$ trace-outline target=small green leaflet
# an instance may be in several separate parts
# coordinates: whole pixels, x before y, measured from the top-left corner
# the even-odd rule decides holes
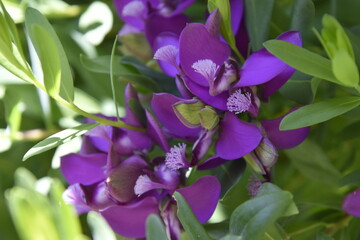
[[[332,60],[332,69],[335,76],[342,84],[342,85],[350,87],[357,87],[359,82],[359,73],[358,69],[354,60],[347,51],[341,49],[337,51],[336,51]]]
[[[82,135],[86,133],[86,132],[99,125],[99,123],[88,123],[90,124],[86,124],[80,125],[76,127],[67,129],[59,132],[45,139],[38,143],[25,153],[23,160],[24,161],[31,157],[54,148],[73,139]]]
[[[230,233],[236,235],[241,235],[242,239],[261,240],[265,239],[264,236],[268,228],[272,226],[278,218],[285,216],[290,216],[298,213],[297,207],[293,201],[293,197],[291,193],[280,189],[277,186],[270,183],[264,183],[260,189],[256,197],[245,202],[236,209],[231,216],[230,221]]]
[[[178,213],[177,214],[180,221],[186,232],[191,240],[210,240],[210,238],[205,230],[198,220],[195,216],[191,209],[184,198],[179,192],[174,192],[174,196],[177,202],[178,209]]]
[[[149,215],[146,221],[146,239],[151,240],[168,240],[168,238],[166,234],[165,228],[159,216],[155,215],[156,214],[153,214]]]
[[[280,130],[288,130],[300,128],[313,125],[319,123],[323,122],[347,112],[351,110],[360,105],[360,97],[350,96],[329,99],[302,107],[291,113],[286,116],[281,122],[280,126]]]
[[[53,49],[56,47],[60,59],[61,69],[61,75],[60,86],[59,90],[56,87],[56,80],[55,82],[55,87],[50,89],[47,88],[47,90],[51,90],[53,94],[55,91],[59,91],[58,93],[62,98],[71,103],[73,102],[74,98],[74,89],[72,76],[70,67],[64,50],[62,46],[60,41],[51,25],[48,21],[38,10],[31,8],[27,8],[25,14],[25,21],[26,29],[35,48],[40,57],[42,63],[42,67],[44,67],[44,64],[53,64],[51,63],[43,63],[44,59],[41,59],[46,54],[46,59],[50,59],[53,55],[53,52],[43,52],[42,48],[45,40],[35,36],[37,35],[33,30],[33,26],[36,25],[41,26],[42,30],[46,32],[46,36],[47,40],[51,40],[52,43],[46,43],[46,48]],[[54,67],[48,67],[43,69],[44,73],[50,69],[48,68],[56,68]],[[48,82],[47,84],[53,87],[53,83]],[[45,79],[45,83],[50,80]]]

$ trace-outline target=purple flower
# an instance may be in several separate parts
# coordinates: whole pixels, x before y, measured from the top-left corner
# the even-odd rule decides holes
[[[346,213],[355,217],[360,217],[360,188],[355,191],[351,193],[350,193],[345,197],[343,201],[342,208]]]
[[[171,32],[179,34],[181,30],[185,25],[188,20],[181,12],[191,5],[195,0],[170,1],[164,0],[114,0],[114,4],[119,16],[125,23],[119,35],[123,35],[131,33],[138,33],[145,32],[147,39],[152,47],[156,36],[163,32]]]
[[[131,132],[127,130],[106,126],[98,126],[85,135],[81,154],[70,154],[61,158],[61,170],[66,180],[71,184],[64,194],[64,199],[75,206],[79,214],[92,210],[100,213],[117,233],[124,236],[138,238],[145,237],[145,222],[148,215],[154,213],[162,216],[169,235],[174,239],[178,239],[181,231],[181,225],[178,221],[173,210],[177,203],[171,198],[174,192],[179,191],[185,198],[202,224],[209,219],[215,209],[220,193],[220,184],[216,178],[211,176],[201,178],[191,186],[186,186],[184,174],[190,165],[186,158],[186,144],[180,144],[170,148],[165,135],[155,119],[149,112],[143,112],[147,118],[146,127],[146,133],[136,132]],[[141,126],[141,122],[137,116],[130,107],[129,100],[135,101],[139,100],[134,89],[129,85],[126,89],[126,115],[123,119],[125,123]],[[154,142],[164,150],[164,155],[149,159],[148,154]],[[200,205],[196,202],[203,197],[204,199]]]

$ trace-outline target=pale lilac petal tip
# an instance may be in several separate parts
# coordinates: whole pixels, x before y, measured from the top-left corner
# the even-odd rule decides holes
[[[343,201],[342,208],[347,214],[360,218],[360,188],[355,191],[347,195]]]

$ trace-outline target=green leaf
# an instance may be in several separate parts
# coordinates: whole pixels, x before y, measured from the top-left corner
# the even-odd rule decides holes
[[[349,140],[355,138],[359,138],[360,136],[359,131],[360,133],[360,120],[349,125],[342,129],[339,135],[340,139],[343,140]]]
[[[59,233],[60,239],[79,239],[82,235],[80,223],[74,208],[73,206],[65,203],[62,196],[64,191],[65,191],[64,187],[59,180],[53,179],[51,184],[50,193],[51,199],[54,204],[52,204],[53,209],[55,218],[55,222]]]
[[[51,205],[48,200],[45,196],[39,193],[34,190],[27,189],[19,187],[14,187],[6,192],[6,197],[8,204],[9,209],[18,233],[22,239],[34,240],[38,240],[40,235],[44,239],[60,240],[60,239],[52,214]]]
[[[80,125],[76,127],[67,129],[57,133],[45,139],[38,143],[26,152],[23,158],[23,162],[24,161],[31,157],[54,148],[62,144],[82,135],[86,133],[86,132],[99,125],[99,123],[88,123],[90,124],[86,124]]]
[[[331,15],[325,14],[322,19],[323,28],[321,32],[322,38],[322,43],[328,55],[332,60],[338,50],[343,50],[347,52],[351,57],[353,60],[354,58],[354,54],[350,41],[343,28],[337,20],[332,16]]]
[[[312,102],[314,97],[313,96],[311,86],[312,81],[308,80],[300,80],[290,79],[283,85],[279,91],[282,95],[288,99],[296,102],[300,104],[308,104]]]
[[[349,53],[344,50],[339,50],[337,51],[336,51],[332,60],[332,69],[335,76],[342,84],[343,85],[351,87],[355,87],[358,86],[359,80],[359,73],[358,69],[354,60],[349,54]]]
[[[285,41],[277,40],[270,40],[264,43],[265,48],[271,53],[285,62],[291,66],[302,72],[312,76],[332,82],[338,84],[343,85],[335,77],[332,71],[331,62],[327,59],[309,51],[305,49]]]
[[[303,143],[292,149],[285,150],[285,152],[296,168],[306,177],[312,180],[330,185],[337,185],[341,176],[340,172],[332,165],[323,151],[316,143],[310,140],[305,140]]]
[[[92,240],[104,240],[102,239],[111,240],[117,240],[116,235],[105,219],[98,213],[94,211],[90,211],[87,215],[87,221],[92,231]]]
[[[340,182],[340,186],[344,186],[348,185],[353,184],[359,185],[360,183],[360,169],[356,169],[358,170],[355,170],[341,178]]]
[[[150,68],[141,62],[137,59],[131,56],[124,56],[121,61],[124,64],[128,67],[129,66],[135,67],[140,74],[147,77],[151,79],[155,82],[157,86],[156,85],[157,88],[155,92],[166,92],[178,95],[178,91],[174,79],[162,73]]]
[[[132,83],[135,87],[140,86],[147,89],[151,91],[158,91],[158,85],[154,80],[149,77],[143,75],[134,67],[128,64],[122,64],[122,57],[114,56],[113,62],[114,66],[117,66],[113,69],[113,73],[118,79],[126,81]],[[82,65],[88,70],[92,72],[102,73],[106,74],[110,74],[111,56],[103,56],[91,59],[81,54],[80,58]]]
[[[174,195],[176,202],[177,200],[178,211],[177,215],[180,221],[186,232],[191,240],[210,240],[210,238],[207,233],[194,214],[188,204],[184,198],[180,193],[176,192],[175,191]]]
[[[60,91],[61,77],[61,65],[59,53],[56,45],[49,33],[42,27],[36,24],[33,24],[32,27],[33,36],[32,40],[34,44],[38,54],[43,71],[45,88],[50,96],[55,97],[59,96]]]
[[[120,120],[120,117],[118,108],[118,104],[116,100],[116,93],[114,81],[114,76],[113,71],[115,64],[114,66],[114,61],[116,45],[118,40],[118,37],[116,36],[114,41],[113,46],[111,53],[110,62],[110,78],[111,84],[112,94],[114,105],[116,112],[117,120]],[[106,6],[105,3],[104,5]]]
[[[280,130],[288,130],[300,128],[313,125],[319,123],[323,122],[347,112],[351,110],[360,105],[360,97],[346,96],[327,100],[308,105],[298,109],[295,111],[288,114],[281,122],[280,126]]]
[[[209,0],[208,3],[208,8],[209,12],[213,12],[215,9],[219,9],[219,12],[221,16],[221,23],[220,30],[222,34],[222,35],[226,41],[237,55],[239,56],[239,58],[243,60],[243,58],[237,48],[235,39],[231,23],[231,16],[230,5],[229,0]]]
[[[297,213],[297,209],[293,201],[293,197],[290,192],[283,191],[271,183],[265,183],[260,189],[256,197],[247,201],[239,206],[232,214],[230,220],[230,233],[236,235],[241,235],[242,239],[263,240],[266,230],[274,224],[278,218],[285,216],[289,216]]]
[[[292,8],[292,12],[291,16],[292,16],[290,29],[299,31],[303,33],[307,31],[307,30],[311,28],[315,14],[315,8],[314,4],[312,0],[295,0]]]
[[[64,50],[62,46],[60,41],[51,25],[48,21],[38,10],[31,8],[27,8],[25,14],[25,23],[27,31],[33,44],[35,48],[37,53],[41,56],[41,52],[44,55],[41,50],[43,42],[42,39],[38,39],[35,34],[33,30],[33,25],[37,25],[42,26],[43,30],[47,32],[47,38],[51,38],[57,49],[59,54],[61,66],[60,96],[70,103],[72,103],[74,99],[74,89],[72,76],[70,67]],[[48,57],[46,58],[51,58],[53,52],[48,52]],[[46,45],[50,45],[47,42]],[[45,72],[43,68],[44,74]]]
[[[274,0],[245,0],[245,14],[246,24],[249,34],[252,50],[255,51],[261,49],[263,42],[267,40],[269,29],[269,24],[271,21],[272,11],[274,4]]]
[[[153,214],[149,215],[146,221],[146,239],[151,240],[168,240],[168,238],[166,234],[165,228],[161,220],[157,215]]]

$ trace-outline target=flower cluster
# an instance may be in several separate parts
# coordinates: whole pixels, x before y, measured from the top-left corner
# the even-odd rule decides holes
[[[204,176],[189,186],[185,173],[191,168],[201,170],[214,168],[228,161],[244,158],[252,163],[257,173],[264,176],[265,181],[270,181],[270,169],[277,160],[277,149],[291,148],[302,142],[309,132],[309,128],[284,131],[278,130],[282,117],[269,120],[259,120],[258,117],[262,102],[266,101],[293,75],[294,69],[263,49],[253,52],[241,63],[229,46],[220,36],[220,27],[221,17],[218,9],[211,13],[204,24],[192,23],[181,12],[193,2],[192,0],[177,1],[155,0],[114,0],[120,18],[126,23],[119,34],[144,33],[154,53],[154,57],[165,74],[174,78],[180,97],[167,93],[157,93],[152,96],[151,109],[140,108],[140,113],[132,109],[129,102],[134,101],[141,105],[138,95],[132,86],[128,85],[126,91],[126,115],[122,120],[127,124],[144,128],[147,132],[140,132],[108,126],[98,126],[84,135],[81,153],[64,156],[61,162],[61,169],[67,181],[71,184],[64,196],[68,202],[75,205],[79,213],[90,211],[98,211],[116,232],[124,236],[140,238],[145,236],[145,221],[150,213],[158,214],[163,219],[170,239],[179,239],[182,227],[176,216],[176,203],[172,197],[175,191],[182,194],[201,223],[205,223],[211,216],[214,211],[220,196],[220,184],[215,176]],[[238,49],[244,56],[249,45],[243,21],[243,1],[230,1],[232,14],[231,22]],[[288,31],[276,38],[301,46],[301,38],[297,31]],[[169,141],[178,143],[170,148]],[[213,145],[215,151],[208,151]],[[252,189],[252,194],[256,195],[256,190]]]

